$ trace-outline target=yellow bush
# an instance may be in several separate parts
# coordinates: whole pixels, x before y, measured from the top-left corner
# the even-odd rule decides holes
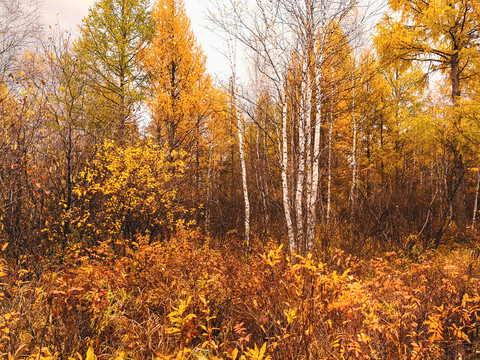
[[[133,146],[125,148],[119,147],[108,141],[102,148],[90,168],[80,175],[85,179],[84,184],[76,187],[75,192],[79,199],[80,206],[74,208],[69,216],[82,239],[109,239],[116,240],[129,239],[138,234],[164,238],[168,237],[177,226],[183,225],[187,211],[177,199],[177,186],[185,170],[185,165],[181,159],[182,154],[171,153],[149,142],[144,145]]]

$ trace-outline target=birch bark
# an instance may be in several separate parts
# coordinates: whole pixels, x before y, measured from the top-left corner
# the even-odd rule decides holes
[[[247,248],[247,253],[250,254],[250,205],[248,191],[247,175],[245,159],[243,134],[244,132],[244,123],[241,116],[237,114],[238,137],[239,139],[239,150],[240,158],[242,173],[242,184],[243,190],[245,211],[244,216],[245,237],[245,241]]]
[[[477,181],[476,188],[474,205],[474,209],[473,213],[471,231],[472,229],[472,234],[476,234],[475,226],[476,224],[476,217],[478,209],[478,203],[480,187],[480,166],[477,170]]]
[[[281,149],[282,153],[281,160],[282,192],[283,204],[287,228],[289,243],[290,252],[294,251],[296,247],[295,237],[293,227],[293,223],[291,214],[290,201],[288,179],[288,152],[287,119],[287,99],[286,94],[284,89],[281,93],[282,103],[282,125],[281,129],[282,143]]]
[[[355,64],[352,59],[352,113],[353,131],[352,154],[352,182],[350,192],[350,202],[353,208],[355,200],[355,192],[357,184],[357,130],[358,132],[357,121],[355,111],[355,95],[356,97],[355,88],[355,74],[354,76]]]

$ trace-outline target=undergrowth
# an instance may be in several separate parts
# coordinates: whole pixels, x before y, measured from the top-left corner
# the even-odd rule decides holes
[[[148,238],[139,238],[118,257],[107,243],[93,250],[72,252],[65,266],[38,274],[26,268],[12,268],[2,261],[0,272],[2,283],[0,326],[0,350],[2,358],[15,359],[257,359],[477,359],[480,355],[480,264],[471,251],[463,249],[438,251],[424,259],[413,261],[394,252],[366,261],[338,252],[325,265],[311,257],[289,256],[280,246],[267,246],[260,255],[253,253],[247,260],[233,252],[211,248],[200,236],[181,234],[166,244],[149,244]]]

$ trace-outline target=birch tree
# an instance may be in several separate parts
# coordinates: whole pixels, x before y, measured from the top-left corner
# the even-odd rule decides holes
[[[342,21],[355,6],[355,1],[343,1],[329,2],[322,0],[305,0],[299,2],[277,1],[279,2],[257,1],[253,11],[249,1],[231,2],[227,6],[233,10],[227,13],[220,8],[216,17],[212,11],[211,18],[223,30],[247,48],[255,67],[269,85],[270,89],[269,93],[276,99],[277,107],[275,123],[277,127],[276,133],[271,136],[278,150],[277,158],[281,173],[283,206],[290,250],[304,253],[313,250],[315,239],[315,228],[317,217],[320,169],[322,105],[324,91],[321,87],[324,62],[337,51],[333,45],[328,54],[325,50],[327,43]],[[290,86],[298,86],[297,99],[290,99]],[[292,135],[296,136],[295,141],[290,140]]]
[[[37,0],[30,1],[26,0],[0,0],[0,75],[3,81],[7,81],[7,74],[15,74],[18,60],[22,53],[35,43],[42,27],[39,20],[40,6]]]
[[[229,43],[230,56],[230,60],[232,72],[231,77],[229,94],[231,98],[231,115],[236,121],[238,136],[238,142],[242,179],[242,188],[244,200],[244,220],[245,242],[248,256],[250,252],[250,205],[248,187],[248,183],[246,165],[244,145],[244,139],[245,125],[242,114],[238,111],[237,102],[237,57],[236,48],[234,44]]]

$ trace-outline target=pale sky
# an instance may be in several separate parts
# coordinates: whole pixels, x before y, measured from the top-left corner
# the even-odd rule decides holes
[[[185,0],[186,11],[192,23],[192,28],[197,38],[197,40],[202,47],[204,52],[208,56],[207,65],[209,73],[213,76],[225,77],[229,71],[229,67],[227,59],[217,50],[222,47],[223,41],[217,37],[205,28],[207,21],[204,15],[209,1],[195,0]],[[88,10],[95,0],[43,0],[43,18],[46,25],[54,26],[58,22],[59,26],[64,29],[75,30],[82,20],[88,13]]]

